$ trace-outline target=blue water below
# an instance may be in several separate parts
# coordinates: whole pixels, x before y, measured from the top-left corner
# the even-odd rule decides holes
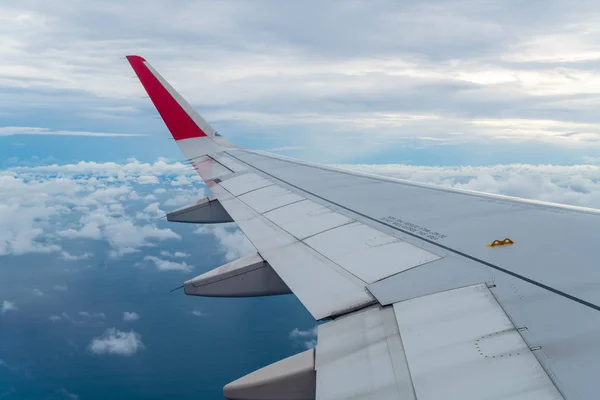
[[[90,251],[96,255],[90,261],[66,262],[51,254],[0,257],[0,302],[7,299],[14,301],[18,309],[0,316],[0,399],[172,399],[221,399],[223,385],[260,367],[304,350],[303,343],[291,340],[289,334],[295,328],[308,329],[315,325],[313,319],[294,296],[241,299],[204,298],[185,296],[181,290],[170,294],[169,289],[179,286],[184,280],[220,265],[225,259],[214,251],[216,244],[211,235],[191,235],[192,226],[168,224],[184,238],[171,247],[163,243],[159,248],[149,248],[118,260],[106,259],[108,244],[101,242],[87,241],[73,244],[73,251]],[[125,332],[132,330],[140,334],[145,349],[133,355],[93,354],[88,347],[92,339],[113,327]],[[193,272],[165,271],[133,265],[145,254],[156,254],[160,250],[183,250],[193,255],[186,262],[195,266]],[[132,322],[123,321],[123,311],[136,311],[142,318]],[[82,311],[105,314],[105,318],[88,318],[78,315]],[[65,312],[71,320],[49,321],[49,315],[60,315]],[[53,289],[56,284],[68,286],[67,292]],[[37,296],[32,293],[34,287],[44,292],[44,296]],[[200,317],[191,314],[194,309],[203,313]]]

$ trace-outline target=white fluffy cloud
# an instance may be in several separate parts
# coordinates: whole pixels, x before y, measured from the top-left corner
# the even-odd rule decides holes
[[[158,218],[163,217],[167,214],[162,210],[160,208],[160,203],[156,202],[150,204],[143,209],[143,212],[148,214],[153,218]]]
[[[78,229],[69,228],[58,232],[58,235],[62,237],[74,239],[79,238],[96,239],[101,239],[102,235],[99,224],[95,222],[91,222],[84,225]]]
[[[235,225],[200,225],[193,233],[200,234],[211,234],[215,236],[219,243],[219,250],[224,253],[225,258],[228,262],[242,257],[256,251],[254,247],[240,230],[235,229]]]
[[[307,349],[314,348],[317,343],[317,325],[313,328],[308,330],[303,330],[296,328],[289,334],[290,339],[295,342],[300,344]]]
[[[139,184],[158,184],[159,182],[159,180],[157,176],[142,175],[138,177],[137,182]]]
[[[127,322],[131,322],[134,321],[139,320],[140,317],[138,313],[134,312],[124,312],[123,315],[123,320]]]
[[[183,194],[177,194],[174,196],[170,196],[163,204],[164,206],[173,207],[177,207],[193,203],[194,202],[201,198],[206,197],[204,191],[201,190],[196,192],[190,192]]]
[[[105,331],[104,334],[92,340],[88,347],[91,352],[95,354],[111,354],[125,356],[131,356],[145,348],[141,340],[141,336],[137,333],[133,331],[127,332],[120,331],[116,328],[110,328]]]
[[[10,171],[4,173],[0,172],[0,185],[3,189],[0,193],[0,255],[13,254],[17,255],[29,252],[53,252],[58,251],[62,248],[45,237],[45,225],[51,218],[60,216],[70,211],[60,199],[75,195],[82,190],[76,183],[63,178],[53,178],[48,180],[40,179],[25,179]]]
[[[191,314],[196,317],[201,317],[205,315],[201,310],[196,309],[191,311]]]
[[[145,186],[159,184],[162,178],[167,184],[172,180],[181,180],[182,175],[189,182],[197,182],[196,173],[179,162],[170,162],[162,157],[153,163],[143,163],[131,158],[124,164],[113,163],[81,162],[74,164],[31,166],[16,166],[6,170],[0,170],[0,186],[6,189],[0,192],[0,255],[13,254],[17,255],[32,252],[58,252],[61,259],[74,261],[90,257],[91,253],[72,254],[62,248],[64,239],[106,240],[111,246],[111,256],[116,257],[136,251],[140,248],[161,241],[181,238],[169,228],[159,228],[150,220],[164,215],[157,201],[151,202],[139,215],[144,216],[140,220],[130,209],[140,197],[136,190],[141,180]],[[173,188],[179,196],[186,197],[199,190],[191,187]],[[68,224],[62,224],[67,213],[71,218]]]
[[[13,312],[17,310],[17,308],[15,302],[4,300],[1,307],[0,312],[2,314],[4,314],[8,312]]]
[[[160,253],[161,256],[165,257],[182,258],[189,257],[190,255],[186,253],[178,251],[173,252],[173,253],[166,251],[162,250]]]
[[[40,289],[34,288],[32,291],[35,295],[40,297],[43,296],[44,296],[44,294]]]
[[[176,271],[189,272],[193,267],[184,262],[180,262],[180,263],[168,260],[165,260],[155,256],[145,256],[143,260],[152,262],[159,271]]]
[[[64,260],[71,261],[78,261],[88,259],[93,256],[93,254],[88,252],[86,252],[82,254],[74,255],[69,253],[63,250],[60,254],[60,258]]]

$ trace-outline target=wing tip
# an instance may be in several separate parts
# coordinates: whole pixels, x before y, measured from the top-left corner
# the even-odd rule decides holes
[[[174,139],[179,140],[203,137],[209,136],[200,124],[195,120],[193,111],[190,111],[191,107],[149,64],[143,57],[136,55],[127,55],[126,58],[149,96]],[[203,120],[198,116],[204,124],[204,129],[212,128]]]
[[[128,55],[127,54],[126,59],[131,62],[136,61],[146,62],[145,58],[142,57],[138,55]]]

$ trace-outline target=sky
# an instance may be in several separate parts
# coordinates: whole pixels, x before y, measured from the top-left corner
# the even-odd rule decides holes
[[[220,398],[222,385],[257,368],[316,345],[315,322],[293,295],[254,299],[204,299],[168,292],[186,280],[254,250],[235,225],[207,226],[167,223],[163,214],[206,195],[207,189],[189,168],[123,56],[134,53],[145,57],[220,133],[236,144],[345,168],[453,187],[600,208],[600,34],[600,5],[593,1],[494,1],[471,0],[405,2],[377,0],[279,2],[271,1],[147,1],[3,0],[0,7],[0,399],[97,399],[109,397],[146,398]]]

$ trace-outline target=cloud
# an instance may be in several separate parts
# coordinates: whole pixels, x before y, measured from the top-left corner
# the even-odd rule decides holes
[[[179,175],[173,180],[169,183],[173,186],[181,186],[183,185],[188,186],[192,184],[193,180],[189,176],[183,175]]]
[[[138,221],[130,209],[140,197],[134,188],[141,176],[148,186],[150,177],[160,178],[166,181],[178,179],[184,174],[195,175],[194,171],[188,171],[182,163],[164,161],[161,157],[153,163],[142,163],[132,158],[123,164],[113,163],[80,162],[75,164],[28,166],[15,166],[5,171],[0,170],[0,185],[8,190],[0,192],[0,254],[23,254],[31,252],[61,252],[63,259],[75,260],[62,246],[60,241],[65,239],[78,240],[84,239],[108,241],[111,247],[111,256],[118,257],[159,241],[181,239],[169,228],[158,228],[155,224]],[[148,205],[142,215],[147,215],[147,220],[155,216],[164,216],[164,211],[160,210],[158,201]],[[68,213],[74,217],[69,224],[61,225],[55,223]]]
[[[307,349],[314,348],[317,343],[317,325],[313,328],[308,330],[301,330],[297,328],[290,332],[289,336],[291,340],[295,342],[300,344]]]
[[[200,198],[206,197],[204,191],[200,190],[200,191],[194,189],[187,192],[189,193],[180,194],[170,197],[162,204],[165,206],[172,207],[176,207],[185,205],[190,204],[196,201]]]
[[[102,233],[100,229],[100,225],[95,222],[91,222],[84,225],[78,230],[71,228],[58,232],[58,235],[67,238],[75,239],[76,238],[99,239],[102,237]]]
[[[520,120],[599,123],[596,96],[600,90],[600,76],[593,66],[600,56],[596,31],[599,9],[592,1],[571,8],[566,2],[550,1],[541,16],[534,3],[524,7],[508,1],[497,5],[491,13],[488,3],[470,0],[457,4],[439,1],[407,3],[384,0],[375,6],[366,0],[325,4],[312,0],[280,8],[265,0],[251,2],[199,2],[182,0],[176,10],[159,2],[145,5],[145,18],[132,23],[127,17],[137,12],[135,3],[115,3],[98,13],[98,6],[83,4],[73,8],[6,0],[0,10],[4,32],[0,84],[6,93],[3,106],[11,111],[26,104],[95,118],[90,124],[106,118],[134,118],[151,105],[140,97],[144,90],[132,78],[126,62],[116,62],[117,58],[135,49],[141,51],[194,105],[207,110],[207,116],[240,138],[260,127],[267,135],[294,138],[290,146],[321,152],[355,154],[360,151],[384,151],[401,139],[433,145],[487,139],[495,128],[476,126],[471,120]],[[542,133],[533,140],[584,145],[588,138],[599,136],[596,127],[586,139]],[[518,121],[501,140],[513,141],[538,135],[534,130],[520,130]],[[208,12],[212,21],[200,25],[190,16]],[[352,139],[342,143],[335,139],[352,135]],[[299,22],[311,20],[310,31]],[[461,131],[461,137],[448,134]],[[337,146],[319,146],[335,142]]]
[[[35,288],[31,291],[37,296],[44,296],[44,293],[39,289]]]
[[[134,312],[124,312],[123,315],[123,320],[127,322],[129,322],[139,320],[140,317],[138,313]]]
[[[49,181],[33,179],[29,180],[0,171],[0,186],[4,189],[0,193],[0,256],[10,254],[19,255],[31,252],[47,253],[59,251],[61,247],[45,235],[45,224],[53,218],[58,217],[68,212],[68,208],[51,200],[55,197],[72,196],[79,190],[75,183],[63,178],[53,178]]]
[[[63,250],[60,254],[60,258],[64,260],[71,261],[78,261],[88,259],[92,257],[93,255],[92,253],[86,252],[82,254],[77,255],[73,255]]]
[[[158,257],[152,256],[145,256],[143,261],[151,261],[156,267],[160,271],[175,271],[189,272],[193,267],[184,262],[179,263],[177,262],[162,259]]]
[[[256,250],[243,233],[243,232],[231,225],[227,226],[219,225],[200,225],[193,233],[204,235],[205,234],[213,234],[219,243],[219,250],[223,253],[227,261],[231,261],[242,257],[251,253],[256,252]]]
[[[70,322],[75,324],[79,324],[82,322],[79,322],[70,317],[68,313],[64,312],[61,313],[61,318],[62,318],[69,321]]]
[[[164,217],[166,213],[162,210],[159,207],[160,204],[158,202],[154,202],[147,206],[143,209],[143,212],[150,214],[153,218],[157,218]]]
[[[178,251],[173,252],[173,253],[166,251],[162,250],[160,253],[161,256],[166,257],[182,258],[189,257],[190,255],[186,253]]]
[[[147,136],[143,134],[117,133],[94,132],[82,131],[52,130],[48,128],[36,127],[16,127],[0,127],[0,136],[27,135],[43,135],[66,136],[82,136],[105,137],[122,137]]]
[[[297,146],[282,146],[280,147],[272,148],[264,150],[264,151],[273,152],[281,152],[290,151],[303,150],[304,148],[305,147]]]
[[[52,322],[56,322],[61,320],[62,318],[61,316],[53,315],[52,314],[49,318],[50,321]]]
[[[123,248],[119,248],[116,250],[111,250],[109,253],[109,258],[114,259],[119,258],[127,254],[130,254],[139,252],[140,250],[137,249],[132,247],[121,247]]]
[[[55,284],[57,285],[53,285],[52,288],[53,289],[57,291],[61,291],[65,292],[68,291],[68,287],[67,285],[63,285]]]
[[[191,314],[196,317],[201,317],[205,315],[202,311],[196,309],[196,310],[191,311]]]
[[[146,185],[147,184],[157,184],[160,182],[157,176],[153,176],[143,175],[137,178],[137,183],[140,184]]]
[[[1,314],[4,314],[8,312],[13,312],[17,311],[17,308],[14,302],[6,300],[4,300],[0,311]]]
[[[88,347],[91,352],[95,354],[111,354],[125,356],[131,356],[145,348],[145,347],[141,340],[141,336],[137,333],[133,331],[127,332],[120,331],[116,328],[110,328],[105,331],[103,335],[93,339]]]
[[[96,179],[108,177],[116,178],[112,181],[126,181],[137,182],[140,176],[174,177],[178,177],[186,173],[191,177],[195,176],[195,171],[190,171],[188,167],[184,164],[179,162],[169,162],[161,158],[152,163],[141,162],[133,158],[124,163],[85,161],[79,161],[78,163],[29,166],[16,166],[11,168],[12,171],[20,174],[24,173],[28,174],[43,175],[60,174],[67,177],[72,177],[78,175],[90,174]],[[159,188],[154,191],[156,193],[163,193],[167,190],[163,188]]]
[[[159,228],[152,224],[138,225],[132,217],[122,213],[116,214],[105,206],[98,206],[96,209],[86,214],[82,215],[79,222],[81,227],[78,229],[72,229],[59,232],[59,235],[72,238],[80,237],[86,237],[90,239],[102,238],[108,241],[114,251],[114,255],[119,256],[137,251],[138,247],[150,246],[153,241],[161,241],[173,239],[180,239],[180,236],[168,228]],[[156,214],[160,211],[157,207],[153,207]]]

